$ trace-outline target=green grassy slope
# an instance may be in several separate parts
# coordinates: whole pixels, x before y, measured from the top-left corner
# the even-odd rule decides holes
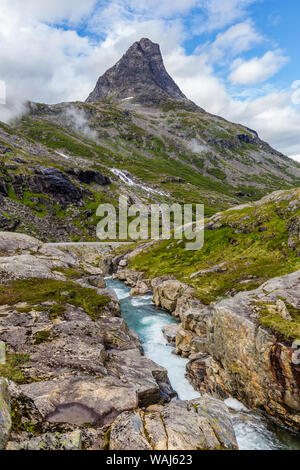
[[[146,275],[152,278],[164,274],[172,274],[182,281],[193,285],[200,300],[205,304],[240,291],[254,289],[270,278],[283,275],[300,269],[300,189],[282,193],[277,201],[272,195],[261,203],[237,210],[233,209],[225,212],[207,221],[204,247],[197,251],[185,251],[185,243],[172,240],[160,242],[146,252],[142,253],[131,260],[130,267],[139,271],[145,271]],[[203,270],[213,270],[190,278],[192,274]],[[211,268],[223,264],[218,270]]]
[[[22,231],[35,235],[44,240],[59,240],[88,241],[95,240],[96,210],[100,203],[109,202],[117,205],[120,192],[146,203],[161,202],[204,203],[206,217],[239,203],[256,200],[275,189],[288,189],[300,185],[300,166],[280,154],[258,139],[255,132],[204,112],[193,112],[180,108],[173,104],[159,108],[145,108],[138,106],[113,105],[107,101],[94,104],[78,103],[64,103],[52,106],[30,103],[27,114],[9,125],[0,124],[0,181],[7,187],[7,194],[0,192],[4,197],[0,214],[0,228]],[[33,189],[30,182],[39,167],[55,168],[70,179],[83,193],[80,203],[70,202],[63,204],[51,195]],[[104,187],[93,184],[79,183],[70,173],[75,169],[94,170],[111,178],[112,183]],[[112,172],[113,168],[129,171],[135,183],[149,187],[149,192],[138,186],[127,186]],[[21,186],[18,182],[20,178],[24,180]]]

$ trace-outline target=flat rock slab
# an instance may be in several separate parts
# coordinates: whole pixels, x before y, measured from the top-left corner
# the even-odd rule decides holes
[[[145,410],[137,410],[121,414],[111,427],[110,450],[218,450],[234,450],[238,449],[236,438],[227,406],[222,401],[206,396],[189,402],[185,401],[176,401],[169,404],[156,411]]]
[[[22,385],[21,388],[22,392],[32,399],[42,415],[47,421],[54,422],[67,423],[79,425],[87,423],[98,425],[104,425],[113,421],[118,414],[125,410],[137,408],[138,404],[137,393],[135,387],[115,378],[105,378],[75,377],[77,378],[61,379]]]
[[[15,253],[25,251],[37,251],[38,248],[42,246],[42,243],[38,240],[30,236],[22,234],[9,232],[0,232],[0,252]]]

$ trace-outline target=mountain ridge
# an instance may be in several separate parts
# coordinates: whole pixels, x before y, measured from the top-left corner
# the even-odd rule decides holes
[[[139,82],[139,92],[134,99],[124,99],[130,98],[127,86],[132,77],[126,75],[123,65],[124,57],[120,59],[122,73],[119,77],[119,85],[110,91],[115,94],[114,99],[104,98],[95,102],[77,102],[52,105],[37,103],[29,103],[25,114],[8,125],[0,123],[0,229],[33,234],[46,241],[96,241],[96,210],[100,203],[112,203],[116,205],[120,194],[127,195],[132,202],[145,204],[160,203],[201,203],[205,205],[206,217],[238,204],[254,201],[273,191],[280,189],[290,189],[300,185],[300,165],[282,154],[260,139],[256,131],[206,112],[187,99],[167,73],[164,68],[159,46],[145,39],[141,42],[150,49],[144,63],[144,54],[140,55],[140,41],[132,45],[129,57],[136,65],[136,58],[132,50],[137,52],[146,69],[140,69],[141,77],[146,73],[150,83]],[[156,69],[165,71],[168,93],[157,85],[149,68],[152,58]],[[153,95],[152,89],[162,90],[158,98]],[[175,99],[169,96],[174,92]]]
[[[198,108],[196,104],[189,100],[183,93],[166,70],[161,53],[159,44],[153,43],[149,38],[142,38],[141,40],[134,43],[116,64],[104,73],[98,80],[95,89],[89,96],[86,101],[88,103],[96,102],[104,99],[109,99],[115,102],[129,99],[145,105],[156,105],[164,103],[170,100],[174,100],[185,103],[188,106],[196,110]]]

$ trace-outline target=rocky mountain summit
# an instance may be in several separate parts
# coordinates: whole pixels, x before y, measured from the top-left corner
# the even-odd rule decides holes
[[[167,72],[164,65],[159,45],[146,38],[142,38],[139,42],[135,42],[124,55],[117,64],[108,70],[104,75],[100,77],[93,92],[89,96],[86,102],[91,103],[107,99],[113,102],[119,102],[123,100],[129,100],[134,102],[152,106],[164,104],[171,100],[179,101],[192,109],[197,109],[197,106],[186,98],[174,81]]]

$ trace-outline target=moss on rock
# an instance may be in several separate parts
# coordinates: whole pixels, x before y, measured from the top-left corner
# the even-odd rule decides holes
[[[33,306],[48,301],[52,301],[56,303],[57,307],[52,307],[52,313],[54,317],[63,313],[63,306],[70,304],[76,307],[81,307],[95,320],[100,316],[103,308],[110,303],[110,298],[106,296],[98,295],[94,289],[85,288],[69,281],[61,281],[45,279],[26,279],[24,280],[17,280],[12,282],[8,285],[4,285],[0,286],[0,305],[13,305],[19,302],[25,302]]]

